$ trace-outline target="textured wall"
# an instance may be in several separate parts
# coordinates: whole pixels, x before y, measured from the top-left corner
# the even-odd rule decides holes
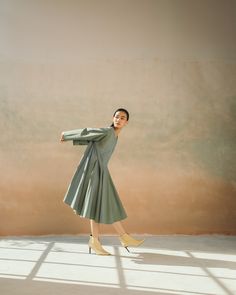
[[[130,123],[120,135],[118,145],[109,166],[111,173],[129,217],[124,223],[129,232],[157,234],[182,233],[236,233],[236,165],[235,161],[236,125],[236,8],[235,1],[140,0],[62,1],[34,1],[0,0],[0,205],[0,235],[86,233],[90,231],[88,221],[73,215],[72,210],[61,202],[83,152],[84,147],[73,147],[70,142],[61,144],[59,140],[61,131],[85,127],[109,126],[114,109],[121,106],[126,107],[131,113]],[[114,233],[110,226],[102,226],[103,233]]]

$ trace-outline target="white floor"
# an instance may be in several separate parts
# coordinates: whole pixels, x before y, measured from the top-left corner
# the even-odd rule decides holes
[[[113,236],[105,236],[101,238],[104,248],[111,252],[113,256],[98,256],[94,254],[88,254],[88,237],[83,236],[9,237],[0,239],[0,295],[7,295],[49,295],[98,294],[127,294],[134,295],[175,294],[192,295],[225,294],[229,295],[236,294],[236,236],[145,236],[146,240],[140,248],[131,248],[131,254],[122,248],[117,238]]]

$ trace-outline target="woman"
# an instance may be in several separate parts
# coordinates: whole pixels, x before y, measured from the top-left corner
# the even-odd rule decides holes
[[[115,111],[113,118],[113,122],[110,127],[100,128],[86,128],[63,132],[61,138],[61,142],[72,140],[74,145],[88,145],[73,178],[65,195],[64,202],[72,208],[74,212],[82,217],[90,219],[91,233],[89,244],[89,253],[91,253],[91,248],[99,255],[111,255],[102,246],[99,240],[99,223],[112,224],[118,233],[122,245],[128,250],[127,246],[138,246],[145,240],[136,240],[126,233],[121,222],[127,216],[111,178],[107,165],[110,158],[117,143],[118,135],[121,131],[123,127],[127,125],[129,118],[129,114],[127,110],[120,108]]]

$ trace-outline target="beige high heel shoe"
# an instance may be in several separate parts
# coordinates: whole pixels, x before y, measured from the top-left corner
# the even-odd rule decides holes
[[[119,237],[121,243],[123,247],[125,247],[128,252],[130,252],[128,248],[129,246],[133,246],[136,247],[140,245],[144,242],[144,238],[143,240],[137,240],[132,237],[126,233],[124,234],[123,235]]]
[[[92,248],[97,255],[112,255],[104,249],[98,239],[94,237],[91,235],[90,234],[89,247],[89,254],[91,254],[91,250]]]

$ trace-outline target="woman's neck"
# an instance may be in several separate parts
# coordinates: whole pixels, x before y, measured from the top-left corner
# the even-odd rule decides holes
[[[118,135],[121,131],[121,128],[117,128],[113,127],[116,134],[118,137]]]

